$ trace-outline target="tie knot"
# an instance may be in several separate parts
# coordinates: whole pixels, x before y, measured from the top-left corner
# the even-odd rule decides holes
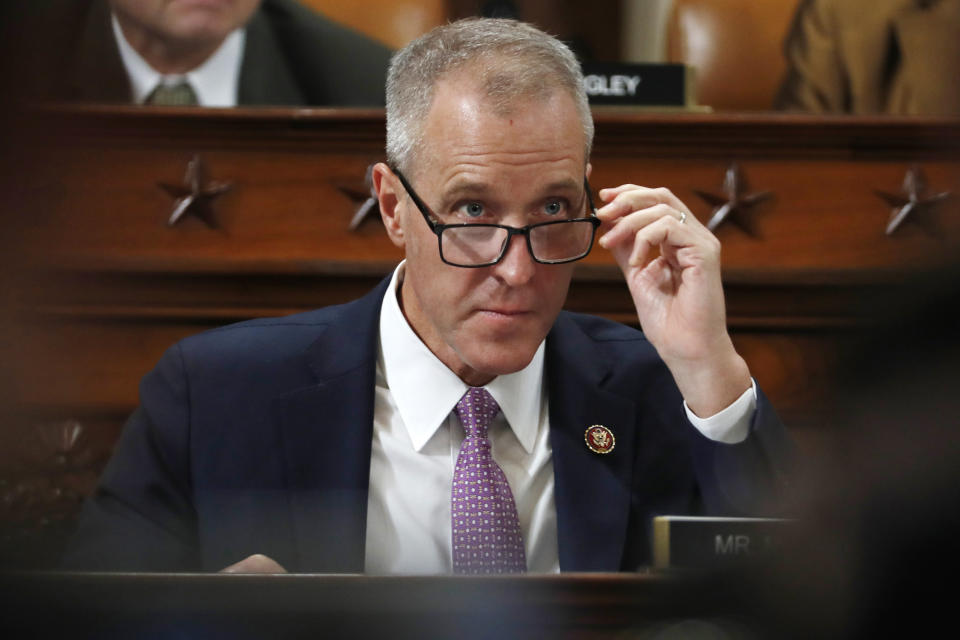
[[[166,84],[161,81],[145,100],[147,104],[162,106],[183,106],[198,105],[198,99],[196,94],[190,84],[184,79],[171,84]]]
[[[483,438],[487,438],[487,431],[493,419],[500,411],[500,407],[487,390],[481,387],[471,387],[458,402],[455,410],[463,425],[468,436]]]

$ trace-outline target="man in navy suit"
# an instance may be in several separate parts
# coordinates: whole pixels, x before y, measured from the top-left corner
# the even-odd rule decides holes
[[[657,514],[751,514],[769,508],[789,446],[782,427],[727,336],[717,240],[670,191],[629,185],[599,191],[603,206],[595,210],[587,181],[593,126],[577,61],[566,46],[527,24],[478,18],[440,27],[403,49],[392,60],[387,86],[387,163],[376,165],[373,176],[386,231],[407,257],[377,289],[356,302],[284,318],[247,322],[195,336],[173,346],[141,385],[141,406],[130,420],[95,495],[85,509],[67,564],[72,567],[141,570],[201,570],[403,573],[445,573],[454,569],[450,499],[466,423],[454,408],[469,389],[483,388],[498,408],[488,431],[491,454],[505,477],[529,572],[631,570],[650,562],[649,518]],[[614,253],[635,303],[643,333],[601,319],[562,312],[575,261],[590,251],[598,227],[601,246]]]

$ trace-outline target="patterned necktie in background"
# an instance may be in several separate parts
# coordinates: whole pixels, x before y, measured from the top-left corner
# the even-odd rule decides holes
[[[174,84],[167,85],[162,82],[149,94],[145,101],[145,104],[161,106],[189,106],[198,104],[198,99],[195,92],[187,80],[182,80]]]
[[[456,574],[483,574],[520,573],[526,571],[525,552],[515,503],[504,473],[492,458],[491,447],[487,432],[491,422],[501,409],[486,389],[473,386],[459,401],[455,410],[465,429],[466,436],[459,453],[454,473],[451,505],[452,527],[453,569]]]

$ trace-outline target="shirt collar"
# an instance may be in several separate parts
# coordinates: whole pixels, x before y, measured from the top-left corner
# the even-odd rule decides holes
[[[132,47],[125,37],[116,16],[112,14],[112,26],[122,61],[131,83],[133,101],[138,104],[142,103],[162,79],[171,84],[185,77],[189,81],[197,96],[200,105],[208,107],[232,107],[237,105],[238,85],[246,34],[243,28],[235,30],[229,34],[219,48],[205,61],[198,67],[183,75],[164,76],[151,67],[149,63]]]
[[[397,299],[397,288],[402,281],[405,263],[401,262],[394,272],[381,308],[380,321],[380,350],[385,380],[415,449],[421,450],[453,410],[456,404],[469,387],[433,354],[412,330],[402,312]],[[509,425],[526,452],[532,452],[540,422],[543,387],[544,344],[541,342],[531,362],[519,372],[498,376],[485,387],[500,406]]]

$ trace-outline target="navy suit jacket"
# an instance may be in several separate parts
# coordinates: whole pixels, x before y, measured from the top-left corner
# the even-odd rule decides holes
[[[122,570],[218,570],[253,553],[268,554],[292,572],[359,572],[363,570],[380,307],[386,282],[355,302],[288,317],[240,323],[191,337],[173,346],[141,384],[141,404],[129,421],[94,496],[87,503],[65,565],[70,568]],[[723,445],[704,438],[687,420],[672,376],[640,332],[602,319],[563,312],[547,337],[545,366],[549,397],[560,564],[564,571],[626,571],[650,562],[650,518],[657,514],[755,514],[779,483],[778,474],[790,448],[783,428],[762,394],[750,436],[743,444]],[[585,446],[584,431],[593,424],[606,425],[616,436],[616,448],[607,455],[594,454]]]

